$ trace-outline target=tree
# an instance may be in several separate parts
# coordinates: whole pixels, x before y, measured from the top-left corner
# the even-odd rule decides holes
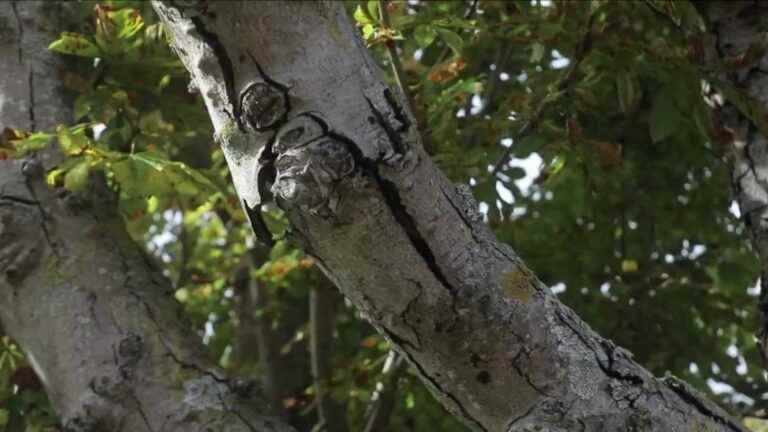
[[[258,281],[290,262],[290,269],[312,264],[285,251],[286,240],[298,243],[400,353],[445,407],[472,428],[483,430],[527,430],[533,428],[604,430],[742,430],[742,426],[678,378],[657,379],[633,360],[629,352],[598,336],[548,290],[562,277],[570,288],[562,297],[593,318],[595,297],[577,296],[579,284],[598,284],[614,318],[591,321],[632,348],[655,371],[688,372],[688,361],[710,360],[723,366],[722,351],[740,331],[717,324],[738,315],[754,271],[737,233],[726,234],[727,177],[718,164],[729,139],[707,102],[723,95],[751,120],[760,108],[718,76],[723,59],[699,54],[711,47],[698,12],[687,3],[605,4],[454,2],[410,6],[370,2],[353,13],[369,44],[384,47],[403,95],[388,88],[367,49],[357,39],[340,3],[156,2],[156,8],[208,109],[243,205],[256,234],[268,244],[274,241],[269,232],[282,227],[271,198],[290,224],[265,265],[257,258],[250,276]],[[146,218],[178,206],[195,220],[213,209],[233,233],[239,218],[226,198],[200,212],[195,197],[220,194],[221,183],[197,169],[189,154],[161,154],[183,135],[173,130],[176,124],[195,132],[183,137],[191,140],[205,132],[199,112],[186,111],[174,120],[158,94],[179,75],[175,65],[159,62],[135,10],[97,7],[95,37],[65,33],[50,48],[126,67],[127,71],[101,70],[75,104],[76,116],[106,125],[105,135],[90,136],[93,125],[58,129],[58,139],[71,159],[48,172],[47,181],[65,191],[87,194],[87,172],[103,171],[111,188],[119,191],[120,207],[135,238],[164,222]],[[189,285],[205,275],[226,273],[226,268],[202,270],[196,247],[207,239],[188,240],[206,224],[184,218],[178,238],[180,265],[165,264],[167,273],[176,277],[177,298],[188,299]],[[333,406],[333,377],[327,378],[327,349],[313,345],[319,416],[330,430],[344,423]],[[537,180],[539,199],[517,190],[511,159],[534,150],[548,163]],[[684,318],[676,327],[711,349],[676,348],[673,337],[650,344],[631,335],[664,333],[665,308]],[[680,225],[684,212],[666,210],[667,196],[697,212],[720,210],[703,225],[680,234],[667,227]],[[604,238],[603,246],[583,256],[540,250],[554,238],[574,240]],[[160,82],[152,97],[139,84],[121,96],[121,74],[130,74],[131,62],[142,63],[148,83]],[[5,145],[16,155],[29,150],[48,135],[14,132]],[[540,282],[511,249],[496,240],[484,222],[486,218],[503,239],[511,236],[547,284]],[[751,10],[744,6],[702,11],[713,28]],[[434,153],[452,180],[470,184],[486,209],[479,211],[468,186],[455,186],[434,164],[427,151]],[[711,297],[693,296],[689,308],[676,307],[674,299],[689,299],[683,288],[704,286]],[[502,37],[520,38],[529,47],[519,56],[497,42]],[[702,263],[685,242],[719,251],[718,258]],[[330,339],[329,327],[313,313],[312,337]],[[398,59],[398,43],[405,59],[418,48],[432,69]],[[741,394],[760,393],[756,382],[731,377]],[[503,68],[522,67],[517,89],[505,83]],[[556,59],[555,50],[568,53],[569,65],[561,72],[546,63]],[[499,185],[525,204],[496,201]],[[500,126],[514,131],[508,148],[498,145]],[[639,318],[656,293],[655,320]],[[718,333],[686,330],[705,319]],[[633,188],[647,188],[652,209],[643,207],[647,197],[632,196]],[[695,382],[723,373],[713,367],[711,375],[690,372]],[[558,206],[554,222],[538,215]],[[161,105],[144,116],[145,100]],[[737,68],[751,65],[751,57],[742,56]],[[326,307],[313,295],[313,311]],[[736,348],[735,358],[743,359],[748,350]],[[490,163],[493,167],[490,180],[482,173]],[[735,312],[716,312],[723,303]],[[627,40],[617,28],[636,34]],[[618,104],[617,115],[603,113]],[[675,191],[684,181],[687,194]],[[620,60],[606,61],[606,52]]]
[[[482,223],[470,194],[455,187],[429,162],[409,112],[386,86],[364,47],[357,41],[341,4],[293,3],[259,3],[236,8],[231,4],[182,6],[157,2],[155,7],[173,35],[174,45],[204,97],[239,194],[257,232],[263,224],[258,213],[270,190],[292,224],[291,233],[343,292],[406,357],[444,406],[478,430],[506,430],[539,426],[567,429],[579,427],[616,429],[638,427],[671,430],[693,423],[724,429],[740,429],[728,416],[708,407],[679,380],[658,381],[633,361],[628,353],[596,335],[567,308],[558,302],[511,250],[497,242]],[[510,395],[509,388],[525,389]]]
[[[254,409],[253,383],[227,379],[206,356],[196,336],[181,318],[168,280],[162,276],[127,234],[116,210],[117,201],[102,179],[81,194],[48,188],[42,176],[63,158],[58,150],[46,149],[29,158],[0,161],[0,238],[2,242],[0,315],[5,333],[17,340],[48,394],[67,431],[122,430],[185,430],[207,428],[218,430],[291,430]],[[67,6],[36,2],[0,4],[0,16],[5,23],[13,18],[18,26],[10,39],[4,39],[3,52],[18,54],[5,57],[1,93],[5,101],[0,111],[4,124],[33,132],[67,122],[71,113],[56,75],[58,61],[42,42],[48,37],[43,18],[67,13]],[[66,153],[74,143],[63,140],[58,143]],[[6,419],[10,430],[20,427]]]

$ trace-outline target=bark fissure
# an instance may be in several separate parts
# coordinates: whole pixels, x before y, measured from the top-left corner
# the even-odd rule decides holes
[[[674,377],[668,377],[664,379],[665,384],[686,403],[694,408],[704,415],[713,419],[719,423],[728,427],[731,431],[738,432],[743,432],[743,428],[731,420],[720,415],[709,406],[707,404],[703,403],[700,396],[693,394],[693,390],[689,388],[689,385]]]
[[[149,432],[153,432],[155,431],[151,424],[139,398],[135,394],[134,392],[129,392],[130,396],[133,400],[140,415],[143,421]]]
[[[365,99],[367,102],[373,116],[372,120],[383,129],[388,138],[392,148],[395,153],[401,155],[405,154],[406,150],[405,146],[399,132],[393,128],[385,118],[383,114],[375,105],[367,95],[364,95]],[[404,123],[404,127],[408,127]],[[390,99],[384,98],[388,101]],[[386,91],[384,94],[388,94]]]
[[[442,270],[437,263],[435,256],[427,241],[420,233],[418,227],[413,218],[408,212],[407,208],[403,204],[397,186],[392,182],[383,178],[379,175],[378,170],[374,169],[372,173],[379,186],[386,203],[390,210],[394,218],[409,238],[413,246],[422,258],[427,266],[438,281],[450,292],[455,292],[456,290],[447,279]]]
[[[35,206],[40,215],[40,226],[44,236],[53,253],[57,258],[61,258],[58,248],[55,241],[53,241],[51,233],[47,225],[48,216],[47,216],[46,212],[36,194],[29,178],[25,176],[25,186],[30,195],[33,199],[32,200],[35,204]]]
[[[37,208],[39,206],[39,202],[35,200],[31,200],[26,198],[10,195],[0,195],[0,200],[4,200],[13,203],[25,205],[32,206]]]
[[[28,107],[28,113],[31,131],[36,131],[35,108],[35,101],[34,78],[34,71],[30,68],[28,75],[29,98]]]
[[[409,361],[409,363],[416,367],[422,377],[428,381],[434,389],[452,401],[455,406],[461,413],[464,419],[472,422],[475,427],[484,432],[488,432],[488,429],[465,408],[460,399],[446,390],[435,377],[431,376],[425,369],[421,363],[415,359],[413,355],[405,348],[400,351]],[[393,335],[388,329],[382,329],[388,336],[400,346],[412,346],[408,341]]]

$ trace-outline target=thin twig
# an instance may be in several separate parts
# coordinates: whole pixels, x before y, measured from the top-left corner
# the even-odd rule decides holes
[[[415,104],[410,90],[405,79],[403,68],[397,50],[396,42],[392,39],[388,39],[385,44],[386,45],[389,58],[392,67],[396,82],[400,89],[407,103],[411,113],[415,113]],[[379,10],[381,22],[386,29],[390,29],[391,27],[389,16],[387,9],[387,0],[379,0]]]
[[[592,13],[589,18],[587,25],[587,30],[576,49],[573,56],[571,65],[566,69],[555,83],[547,94],[539,103],[533,114],[519,130],[513,138],[513,143],[517,143],[529,135],[538,125],[542,118],[545,111],[554,102],[559,99],[560,95],[573,83],[577,70],[591,48],[592,42],[592,28],[596,14]],[[509,159],[514,145],[506,148],[502,156],[496,164],[491,172],[491,177],[495,177],[498,172],[505,166]]]
[[[397,383],[402,373],[406,370],[407,364],[404,357],[394,351],[390,351],[383,370],[383,379],[378,383],[382,386],[374,392],[374,402],[370,407],[364,432],[379,432],[390,430],[387,426],[395,406],[395,399],[397,387]]]
[[[333,369],[332,361],[333,347],[333,334],[335,329],[336,307],[338,294],[329,282],[324,281],[314,285],[310,292],[310,346],[311,364],[318,414],[318,426],[315,430],[324,431],[344,432],[348,430],[343,410],[331,394]]]

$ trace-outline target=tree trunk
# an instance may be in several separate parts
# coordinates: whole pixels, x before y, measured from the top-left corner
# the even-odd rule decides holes
[[[6,333],[19,343],[43,384],[67,431],[188,431],[192,430],[263,431],[287,431],[291,429],[260,413],[257,395],[247,382],[224,378],[205,354],[198,337],[180,317],[181,308],[173,299],[170,283],[153,269],[140,248],[130,239],[116,210],[114,196],[101,181],[93,181],[88,194],[76,195],[47,187],[42,176],[62,158],[55,150],[47,150],[24,160],[0,160],[0,320]],[[0,13],[0,128],[51,130],[57,123],[71,121],[71,112],[59,86],[60,59],[45,49],[54,38],[49,17],[59,16],[66,4],[38,2],[1,2]]]
[[[733,161],[732,178],[734,192],[739,203],[742,216],[761,265],[761,290],[759,306],[762,316],[762,322],[757,336],[763,361],[768,360],[768,140],[753,121],[728,102],[720,111],[723,124],[732,136]],[[721,2],[703,5],[714,39],[714,56],[718,62],[733,64],[732,60],[744,53],[754,44],[759,43],[764,37],[765,28],[764,23],[768,13],[768,4],[757,1],[740,1],[736,2]],[[768,107],[768,93],[765,89],[768,84],[768,55],[762,55],[755,61],[746,63],[739,69],[723,77],[757,101],[761,107]]]
[[[452,185],[424,152],[410,114],[383,83],[380,72],[348,20],[342,2],[155,2],[154,6],[172,34],[174,46],[203,96],[238,192],[258,233],[260,227],[258,213],[271,191],[291,222],[290,236],[306,250],[358,309],[403,353],[441,403],[473,429],[484,431],[541,430],[564,431],[688,430],[740,431],[742,426],[675,377],[658,380],[633,361],[629,353],[597,335],[568,308],[561,304],[506,245],[498,243],[483,222],[469,190]]]

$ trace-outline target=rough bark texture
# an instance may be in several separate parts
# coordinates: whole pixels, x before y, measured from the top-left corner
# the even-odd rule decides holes
[[[291,221],[291,233],[351,301],[398,348],[445,407],[472,428],[483,431],[648,431],[740,431],[742,426],[682,382],[671,377],[660,381],[633,361],[629,353],[597,335],[569,309],[562,305],[507,246],[499,243],[482,221],[469,190],[452,185],[423,151],[409,113],[383,83],[380,72],[348,20],[341,2],[167,2],[154,2],[157,11],[173,35],[173,43],[205,100],[239,194],[258,232],[258,209],[272,193]]]
[[[735,194],[740,206],[742,216],[761,264],[761,292],[759,306],[762,316],[762,322],[757,334],[763,359],[768,361],[768,139],[758,129],[754,123],[731,104],[727,104],[721,109],[723,124],[733,134],[733,163],[732,178]],[[768,3],[756,1],[707,3],[704,8],[710,23],[710,29],[714,37],[715,50],[718,62],[734,64],[731,60],[746,52],[751,45],[764,41],[768,14]],[[768,107],[768,55],[764,55],[756,61],[747,63],[743,67],[724,77],[757,101],[764,107]]]
[[[247,382],[225,379],[206,356],[198,337],[180,317],[181,308],[173,299],[169,282],[154,270],[138,246],[132,242],[121,222],[112,193],[99,181],[94,181],[89,193],[77,196],[48,188],[43,179],[43,172],[53,167],[59,157],[53,149],[24,160],[0,160],[0,318],[4,331],[18,342],[40,378],[67,431],[285,431],[292,430],[259,413],[258,394]],[[69,107],[61,92],[57,75],[61,60],[45,49],[55,36],[50,31],[56,27],[45,18],[59,15],[61,4],[26,2],[0,2],[0,129],[10,127],[28,130],[51,130],[57,123],[71,121]]]

